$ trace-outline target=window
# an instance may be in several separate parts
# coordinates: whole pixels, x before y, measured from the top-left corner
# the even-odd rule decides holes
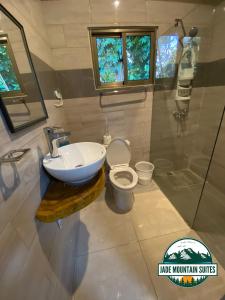
[[[178,35],[163,35],[165,36],[161,36],[158,38],[157,47],[158,45],[157,49],[156,70],[156,78],[171,78],[175,76],[176,66],[176,62],[178,46],[179,39]]]
[[[11,49],[10,43],[7,35],[0,35],[0,94],[6,97],[12,96],[13,95],[22,94],[21,85],[19,81],[19,73],[13,53]]]
[[[118,28],[89,28],[92,52],[93,66],[96,89],[107,89],[149,84],[154,82],[154,70],[155,48],[155,35],[157,27],[137,27],[133,28],[123,27]]]

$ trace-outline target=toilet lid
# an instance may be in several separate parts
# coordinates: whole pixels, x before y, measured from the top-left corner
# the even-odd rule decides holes
[[[117,166],[126,165],[124,166],[129,166],[130,161],[131,159],[131,155],[129,147],[125,140],[124,140],[121,138],[116,138],[112,140],[107,149],[106,159],[111,169],[112,169]]]

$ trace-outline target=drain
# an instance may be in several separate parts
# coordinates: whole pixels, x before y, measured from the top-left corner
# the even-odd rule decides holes
[[[166,173],[168,174],[166,175],[170,176],[174,176],[175,175],[173,171],[170,171]]]
[[[84,166],[82,165],[84,164],[79,164],[74,167],[76,168]]]

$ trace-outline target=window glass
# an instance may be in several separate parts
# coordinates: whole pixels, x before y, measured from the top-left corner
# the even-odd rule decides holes
[[[150,35],[131,35],[126,37],[126,44],[127,66],[128,72],[127,76],[129,81],[136,80],[148,80],[150,77],[150,55],[151,43],[151,39]]]
[[[0,92],[19,91],[21,90],[20,86],[17,80],[16,75],[13,68],[13,64],[12,64],[8,50],[6,45],[0,45]]]
[[[158,39],[157,59],[156,60],[156,78],[169,78],[174,77],[176,68],[176,59],[179,39],[177,35],[169,35],[165,36],[160,36]]]
[[[103,83],[107,83],[120,82],[124,81],[123,62],[123,55],[122,38],[118,37],[97,37],[96,40],[97,47],[98,61],[100,78],[100,82]]]

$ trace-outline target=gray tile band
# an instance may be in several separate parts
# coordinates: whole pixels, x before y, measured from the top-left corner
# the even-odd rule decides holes
[[[55,99],[53,92],[57,87],[61,89],[64,99],[78,98],[87,97],[91,97],[99,95],[99,92],[95,90],[92,69],[60,70],[55,71],[45,63],[41,59],[36,56],[32,54],[34,64],[39,80],[43,94],[45,99]],[[197,66],[197,71],[193,85],[195,87],[199,87],[218,86],[225,85],[225,59],[221,59],[216,61],[205,63],[199,63]],[[167,78],[163,79],[155,79],[155,90],[171,90],[175,88],[176,84],[176,78]]]
[[[37,73],[38,78],[41,89],[44,99],[55,99],[54,91],[58,86],[59,88],[57,80],[56,73],[49,65],[44,62],[38,57],[35,55],[31,53],[32,59],[36,73]],[[26,74],[26,77],[30,77],[29,76],[29,74]],[[31,78],[33,79],[33,75],[30,75]],[[26,81],[30,79],[26,78]]]

